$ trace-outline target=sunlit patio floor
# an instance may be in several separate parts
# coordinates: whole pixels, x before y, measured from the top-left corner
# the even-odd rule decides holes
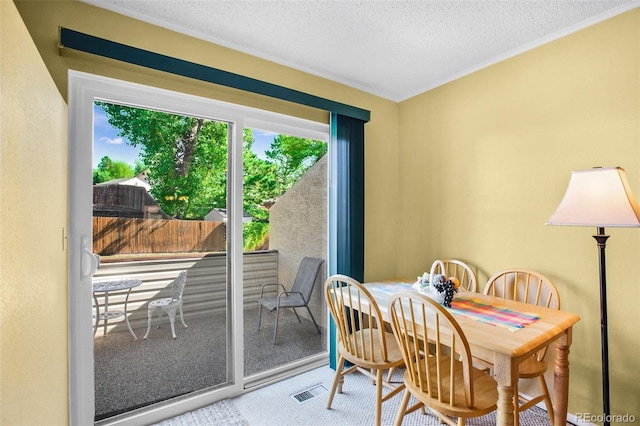
[[[133,329],[139,339],[135,341],[125,326],[116,328],[103,337],[100,330],[94,339],[96,421],[140,407],[188,393],[221,385],[226,382],[226,321],[223,313],[188,320],[186,330],[176,318],[176,339],[172,339],[170,325],[165,315],[161,329],[155,328],[155,323],[147,340],[141,339],[147,329]],[[257,309],[247,309],[244,316],[245,344],[245,376],[261,372],[325,351],[325,338],[318,334],[312,322],[303,318],[300,324],[291,310],[281,311],[277,346],[272,344],[273,330],[275,314],[264,311],[262,329],[257,331]]]

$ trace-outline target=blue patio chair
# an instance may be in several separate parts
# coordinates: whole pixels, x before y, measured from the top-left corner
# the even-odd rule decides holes
[[[300,264],[291,290],[287,290],[283,284],[277,283],[269,283],[261,285],[260,297],[258,301],[259,305],[258,330],[260,330],[261,324],[262,308],[263,306],[272,312],[276,311],[273,340],[273,344],[277,343],[278,320],[280,308],[292,308],[299,322],[301,322],[295,308],[302,307],[306,308],[319,334],[321,334],[320,329],[314,318],[308,305],[315,284],[320,270],[320,266],[324,263],[323,259],[308,257],[304,257]],[[264,296],[265,287],[274,286],[283,289],[275,296]]]

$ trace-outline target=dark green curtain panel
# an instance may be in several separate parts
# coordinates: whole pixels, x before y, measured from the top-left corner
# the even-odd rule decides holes
[[[336,156],[337,172],[336,203],[337,213],[336,221],[337,231],[337,259],[336,272],[349,276],[361,282],[364,282],[364,127],[365,121],[333,113],[331,113],[331,142]]]
[[[336,219],[335,223],[336,247],[336,261],[335,270],[331,272],[349,276],[361,282],[364,282],[364,127],[365,121],[331,112],[331,146],[335,158],[333,163],[336,168]],[[336,370],[337,356],[337,335],[335,325],[331,317],[331,324],[329,328],[330,338],[330,367]],[[352,326],[358,327],[356,323]]]

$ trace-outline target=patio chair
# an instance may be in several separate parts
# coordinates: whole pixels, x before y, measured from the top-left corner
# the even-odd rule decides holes
[[[532,270],[517,268],[511,268],[497,273],[490,277],[484,289],[484,294],[502,298],[560,310],[560,300],[558,290],[551,281],[543,275]],[[551,399],[544,375],[548,367],[544,358],[547,351],[547,346],[519,364],[518,378],[523,379],[538,379],[541,394],[530,399],[526,398],[518,392],[517,385],[514,391],[514,411],[517,415],[521,412],[532,407],[539,402],[544,401],[551,424],[554,424],[554,413]]]
[[[471,350],[465,334],[454,317],[441,305],[429,297],[413,292],[400,292],[393,295],[390,300],[389,309],[391,324],[396,341],[401,350],[406,367],[404,378],[406,389],[395,420],[395,426],[401,425],[405,415],[423,406],[427,407],[439,418],[440,422],[455,426],[464,426],[467,418],[482,416],[496,410],[498,394],[496,381],[487,373],[473,367]],[[412,395],[419,401],[407,410],[408,403]]]
[[[186,286],[187,272],[186,270],[179,273],[179,274],[171,283],[172,296],[167,298],[157,299],[150,302],[148,308],[148,327],[143,339],[147,339],[150,332],[153,314],[158,308],[158,327],[159,329],[163,312],[166,312],[169,317],[173,339],[176,339],[175,326],[175,318],[176,310],[179,310],[180,315],[180,319],[184,327],[188,327],[184,321],[182,308],[183,302],[182,298],[185,285]]]
[[[262,285],[258,302],[259,304],[258,331],[261,327],[262,307],[267,308],[270,312],[276,311],[273,340],[273,344],[277,344],[278,321],[280,308],[291,308],[299,322],[301,321],[295,308],[305,307],[307,310],[319,334],[321,334],[320,328],[316,322],[308,305],[315,284],[320,270],[320,266],[324,263],[323,259],[308,257],[304,257],[300,264],[291,290],[287,290],[283,284],[279,283],[267,283]],[[283,289],[276,296],[264,296],[264,289],[271,286],[275,286]]]
[[[401,383],[396,385],[391,382],[391,371],[404,365],[402,354],[392,334],[386,330],[380,308],[373,297],[363,285],[353,278],[342,275],[333,275],[325,281],[325,299],[332,315],[338,335],[338,351],[339,357],[331,390],[328,398],[327,409],[330,409],[336,392],[342,393],[342,384],[345,376],[357,371],[372,379],[375,385],[375,425],[380,426],[382,415],[382,403],[402,391],[405,386]],[[383,387],[391,390],[383,396]],[[386,379],[382,376],[385,370],[389,371]],[[345,361],[351,364],[345,370]]]

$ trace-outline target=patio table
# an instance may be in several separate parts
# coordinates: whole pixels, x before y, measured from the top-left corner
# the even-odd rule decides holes
[[[141,285],[143,281],[133,278],[120,279],[104,281],[93,281],[93,295],[96,311],[94,329],[94,337],[97,330],[99,322],[103,320],[103,336],[106,335],[107,326],[109,320],[124,316],[126,325],[136,341],[137,337],[132,329],[128,319],[127,309],[128,301],[131,289]],[[109,310],[109,292],[123,291],[127,290],[123,310]],[[99,306],[96,293],[104,293],[104,309],[101,313]]]

